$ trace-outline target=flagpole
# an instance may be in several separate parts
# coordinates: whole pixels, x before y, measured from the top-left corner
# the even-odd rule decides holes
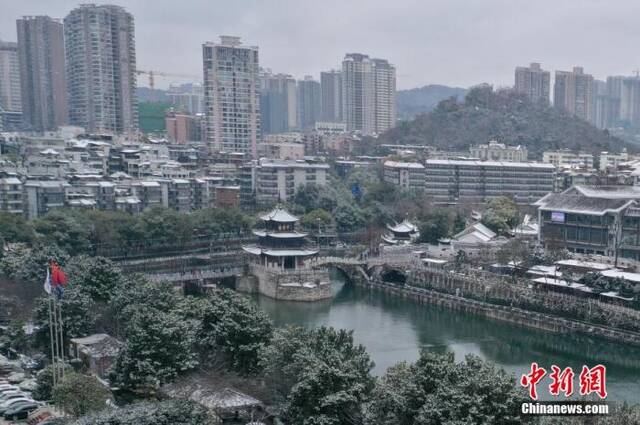
[[[57,301],[54,294],[52,297],[53,307],[54,329],[55,353],[55,363],[56,379],[59,380],[61,376],[59,357],[60,349],[59,333],[58,328],[59,327],[57,311]]]
[[[59,327],[60,337],[60,350],[61,372],[61,378],[64,378],[65,359],[64,350],[65,352],[64,335],[64,331],[62,317],[62,307],[61,300],[58,300]]]
[[[53,386],[56,387],[56,360],[54,346],[54,336],[53,315],[52,308],[53,296],[49,295],[48,305],[49,309],[49,323],[51,351],[51,356],[52,376]]]

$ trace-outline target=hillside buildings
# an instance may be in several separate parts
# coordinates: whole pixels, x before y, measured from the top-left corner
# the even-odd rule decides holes
[[[488,144],[482,144],[470,147],[470,154],[472,158],[476,158],[482,161],[487,161],[485,160],[493,161],[516,162],[526,162],[527,160],[528,152],[526,147],[520,145],[516,146],[508,146],[503,143],[499,143],[496,141],[489,141]]]
[[[550,75],[549,71],[542,70],[539,63],[531,63],[529,67],[517,67],[515,71],[515,90],[526,95],[532,102],[537,102],[542,101],[548,104],[550,93]]]
[[[511,196],[518,204],[529,204],[554,190],[555,168],[552,164],[524,162],[471,161],[461,160],[445,160],[431,159],[425,161],[425,192],[437,203],[453,204],[463,202],[479,204],[487,202],[498,196]]]
[[[589,74],[585,74],[582,67],[574,67],[572,72],[564,71],[556,71],[555,75],[554,92],[554,106],[580,118],[586,121],[592,122],[593,118],[593,76]]]
[[[554,151],[543,151],[543,162],[552,164],[558,168],[581,168],[592,169],[594,166],[594,159],[592,154],[584,152],[574,152],[568,149],[562,149]]]
[[[134,26],[133,16],[122,7],[110,5],[83,4],[69,13],[64,20],[64,27],[69,114],[70,124],[81,126],[92,132],[123,133],[136,133],[138,126],[138,117],[136,95],[136,60]]]
[[[47,16],[26,16],[17,20],[18,52],[20,67],[20,75],[23,121],[32,130],[41,132],[55,130],[68,122],[66,77],[65,76],[65,59],[62,23]]]
[[[254,158],[257,154],[257,146],[260,135],[260,92],[258,48],[253,46],[243,46],[239,37],[221,36],[219,43],[210,42],[203,44],[204,86],[206,125],[206,140],[211,150],[244,153]]]
[[[17,43],[4,41],[0,41],[0,108],[5,111],[10,111],[20,113],[22,110],[20,80],[20,71],[19,64]]]
[[[383,165],[384,171],[384,181],[405,189],[425,190],[425,168],[422,164],[413,162],[386,161]]]
[[[372,59],[366,55],[358,53],[352,53],[346,55],[342,63],[342,112],[348,131],[358,131],[365,135],[383,132],[395,126],[396,117],[395,102],[396,89],[395,80],[395,68],[384,59]]]

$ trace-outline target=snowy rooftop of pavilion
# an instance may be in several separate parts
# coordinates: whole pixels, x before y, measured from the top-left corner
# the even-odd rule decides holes
[[[273,221],[287,223],[297,222],[298,218],[294,216],[287,211],[281,208],[277,207],[270,212],[260,217],[264,221]]]

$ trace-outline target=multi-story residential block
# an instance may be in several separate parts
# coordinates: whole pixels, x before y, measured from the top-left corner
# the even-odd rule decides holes
[[[310,76],[305,76],[304,80],[298,81],[298,109],[299,125],[302,130],[307,131],[313,128],[316,122],[320,119],[321,109],[321,89],[320,82],[316,81]]]
[[[256,202],[285,202],[292,199],[300,188],[308,184],[315,184],[321,186],[326,185],[329,165],[322,163],[313,163],[304,161],[261,159],[244,166],[241,181],[241,195],[244,203],[255,197]]]
[[[191,115],[184,113],[179,113],[174,111],[170,111],[165,114],[165,124],[167,135],[167,139],[170,143],[185,144],[189,142],[203,141],[203,135],[204,117],[201,115]]]
[[[329,70],[331,71],[321,72],[320,82],[321,84],[321,120],[325,122],[334,122],[338,123],[343,121],[342,102],[342,72],[337,70]]]
[[[517,92],[525,94],[532,102],[541,102],[549,103],[550,87],[550,75],[549,71],[542,70],[539,63],[531,63],[529,67],[516,67],[515,72],[515,89]]]
[[[555,151],[544,151],[542,162],[549,163],[559,168],[563,167],[570,168],[583,168],[592,169],[594,165],[594,159],[592,154],[584,152],[574,152],[567,149],[562,149]]]
[[[266,70],[260,74],[261,88],[260,97],[261,129],[263,135],[280,133],[293,130],[299,128],[298,105],[298,97],[296,81],[291,75],[285,74],[272,74],[270,71]]]
[[[26,16],[17,20],[18,52],[20,68],[20,75],[23,122],[35,131],[55,130],[60,126],[67,124],[68,119],[67,100],[67,92],[65,76],[65,58],[62,23],[47,16]]]
[[[168,179],[159,181],[162,188],[162,206],[182,213],[191,212],[193,205],[193,199],[192,183],[187,179]]]
[[[18,215],[23,215],[23,182],[15,176],[5,174],[4,176],[0,176],[0,211],[2,211]]]
[[[19,114],[22,110],[20,82],[20,71],[18,55],[18,48],[16,42],[6,42],[0,40],[0,110],[13,112]]]
[[[209,42],[203,45],[204,79],[206,127],[206,138],[211,150],[245,153],[254,158],[257,154],[257,146],[260,134],[260,92],[258,47],[243,46],[239,37],[221,36],[220,43]]]
[[[373,59],[374,89],[374,131],[379,134],[384,132],[395,126],[396,122],[396,71],[394,66],[384,59]]]
[[[34,219],[43,216],[53,209],[65,207],[67,199],[66,194],[69,183],[64,180],[28,180],[24,185],[24,195],[25,213],[27,219]]]
[[[425,167],[419,163],[415,163],[391,161],[386,161],[383,166],[384,168],[384,181],[405,189],[409,189],[424,190],[425,186]]]
[[[526,147],[520,145],[516,146],[510,146],[490,140],[488,144],[483,144],[470,147],[470,154],[472,158],[476,158],[483,161],[487,160],[492,161],[517,162],[526,162],[528,154]]]
[[[555,75],[554,92],[554,106],[578,117],[586,121],[593,122],[593,76],[589,74],[585,74],[582,67],[574,67],[572,72],[562,71],[556,71]]]
[[[507,196],[513,198],[518,204],[530,204],[550,192],[554,191],[555,173],[555,166],[546,163],[445,160],[430,159],[425,161],[425,193],[438,203],[445,203],[452,204],[460,202],[466,202],[478,204],[484,203],[498,196]]]
[[[640,209],[637,204],[640,199],[640,188],[633,186],[596,187],[574,186],[560,193],[549,194],[535,203],[538,208],[539,240],[545,247],[564,248],[572,252],[583,254],[594,254],[620,257],[640,260]]]
[[[70,123],[81,126],[92,132],[132,133],[137,131],[138,119],[136,92],[136,58],[133,16],[122,7],[110,5],[83,4],[69,13],[64,20],[64,29],[66,57],[66,71],[68,92],[69,118]]]
[[[285,160],[300,160],[304,159],[305,153],[305,145],[300,142],[290,142],[266,141],[260,145],[259,153],[261,158],[265,158]]]
[[[134,181],[131,185],[131,194],[137,198],[140,202],[140,211],[145,211],[157,207],[161,207],[165,205],[163,195],[163,190],[162,186],[158,181],[152,180],[143,180],[139,181]]]

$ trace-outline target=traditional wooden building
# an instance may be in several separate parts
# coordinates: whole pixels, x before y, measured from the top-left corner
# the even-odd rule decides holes
[[[318,249],[309,246],[305,239],[308,234],[297,231],[296,224],[299,219],[282,208],[276,208],[270,212],[260,217],[264,225],[253,233],[258,237],[257,245],[243,246],[244,251],[248,253],[250,258],[249,271],[248,275],[239,279],[238,289],[247,292],[258,292],[277,299],[308,301],[330,298],[332,294],[328,271],[317,264]]]
[[[406,244],[411,243],[415,241],[419,238],[419,232],[417,226],[405,219],[405,220],[392,226],[387,224],[387,227],[390,232],[382,236],[382,239],[386,242],[393,245],[398,244]]]

